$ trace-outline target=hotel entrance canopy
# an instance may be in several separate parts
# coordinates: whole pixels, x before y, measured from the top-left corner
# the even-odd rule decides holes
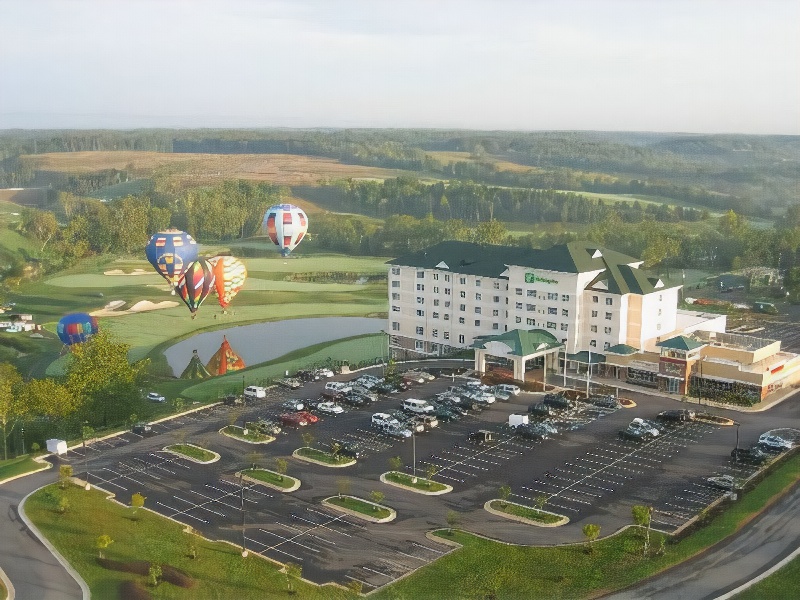
[[[475,370],[479,372],[485,372],[486,356],[492,356],[505,358],[513,362],[514,380],[525,381],[525,362],[543,355],[547,362],[547,354],[556,357],[563,346],[554,336],[545,330],[537,329],[529,330],[515,329],[504,333],[493,336],[481,336],[474,339],[473,346],[475,353]]]

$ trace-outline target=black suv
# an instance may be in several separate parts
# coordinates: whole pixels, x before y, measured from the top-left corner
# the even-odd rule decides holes
[[[543,399],[543,403],[547,405],[555,408],[559,408],[563,409],[572,408],[574,405],[566,396],[564,393],[546,393]]]
[[[331,449],[336,445],[339,447],[338,454],[344,456],[355,459],[358,459],[362,457],[361,452],[355,446],[350,443],[340,440],[333,439],[331,442]]]
[[[133,425],[132,429],[132,433],[143,436],[152,432],[151,426],[146,423],[140,422]]]
[[[739,462],[757,465],[762,464],[772,458],[772,455],[757,446],[754,446],[750,448],[737,448],[731,451],[731,457],[734,462]]]
[[[666,410],[659,413],[656,418],[661,421],[674,422],[686,422],[695,420],[696,413],[692,410],[686,409],[677,409],[675,410]]]

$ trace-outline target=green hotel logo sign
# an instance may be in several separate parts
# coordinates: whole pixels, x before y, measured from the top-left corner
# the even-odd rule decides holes
[[[560,283],[557,280],[540,277],[532,273],[525,273],[525,283],[535,283],[539,282],[541,283],[556,284]]]

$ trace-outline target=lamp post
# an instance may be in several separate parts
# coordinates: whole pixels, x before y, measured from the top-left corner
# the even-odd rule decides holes
[[[25,448],[24,429],[24,425],[21,425],[20,429],[21,435],[22,454],[24,455],[25,453]]]
[[[248,556],[248,551],[246,547],[245,513],[244,493],[243,478],[243,474],[240,470],[239,476],[240,482],[240,494],[242,522],[241,521],[242,529],[242,550],[241,554],[244,559]]]
[[[416,434],[412,429],[412,471],[413,469],[412,483],[417,483],[416,468],[416,450],[415,446]]]

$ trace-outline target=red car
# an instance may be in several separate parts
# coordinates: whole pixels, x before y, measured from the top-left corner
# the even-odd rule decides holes
[[[310,424],[316,423],[320,420],[318,416],[307,411],[301,411],[296,414],[301,417],[305,420]]]
[[[308,425],[308,421],[303,417],[302,418],[301,413],[288,413],[280,415],[280,421],[283,426],[299,427]]]

